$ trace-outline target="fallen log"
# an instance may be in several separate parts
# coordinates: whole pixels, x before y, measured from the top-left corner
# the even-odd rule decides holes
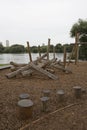
[[[66,72],[71,73],[73,72],[69,69],[68,68],[64,68],[64,67],[57,65],[53,64],[50,66],[56,67],[54,68],[60,69]]]
[[[15,67],[22,67],[28,64],[19,64],[11,61],[10,64],[14,66]]]
[[[40,68],[44,68],[48,65],[52,63],[55,63],[53,62],[57,59],[53,59],[50,61],[46,61],[42,63],[40,63],[37,65],[36,66]],[[27,76],[33,73],[35,71],[33,70],[29,70],[31,69],[23,71],[20,73],[24,76]],[[48,70],[47,68],[47,71],[54,73],[55,72],[51,69]]]
[[[50,78],[55,80],[59,78],[49,72],[37,66],[33,63],[31,61],[30,65],[32,68],[44,74],[45,75],[46,75]]]
[[[29,67],[29,64],[25,66],[20,68],[20,69],[17,70],[13,72],[9,73],[5,75],[7,78],[12,78],[19,74],[23,71],[29,69],[30,65]]]
[[[37,61],[41,62],[41,60],[45,58],[47,55],[47,53],[46,53],[40,57],[36,58],[38,59],[33,62],[39,62]]]
[[[30,76],[34,71],[35,70],[28,69],[28,70],[21,72],[22,76]]]

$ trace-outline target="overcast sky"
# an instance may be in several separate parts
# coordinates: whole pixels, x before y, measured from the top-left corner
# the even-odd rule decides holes
[[[73,24],[78,21],[79,18],[86,20],[87,18],[87,0],[0,0],[0,41],[2,41],[5,46],[5,40],[9,40],[10,44],[10,45],[19,43],[26,46],[26,41],[29,41],[31,46],[34,45],[42,45],[42,43],[43,43],[47,44],[48,38],[51,38],[51,43],[55,45],[56,44],[60,42],[61,43],[67,43],[74,42],[74,38],[70,38],[70,30]]]

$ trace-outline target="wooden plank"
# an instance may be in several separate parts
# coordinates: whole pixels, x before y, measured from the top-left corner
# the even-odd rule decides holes
[[[40,72],[44,74],[45,75],[46,75],[50,78],[55,80],[58,79],[56,76],[45,70],[37,66],[33,63],[31,61],[30,65],[31,67]]]

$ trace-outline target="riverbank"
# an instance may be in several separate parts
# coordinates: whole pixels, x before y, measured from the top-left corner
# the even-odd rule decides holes
[[[63,130],[79,130],[86,129],[87,115],[87,93],[83,94],[81,99],[76,100],[74,96],[73,86],[81,86],[83,90],[84,89],[87,90],[87,62],[79,62],[78,66],[73,63],[68,66],[72,69],[72,74],[66,74],[60,70],[56,69],[55,71],[55,75],[56,75],[60,78],[57,80],[53,80],[43,75],[37,74],[24,78],[19,76],[12,79],[7,79],[4,75],[10,72],[10,69],[8,69],[0,71],[0,126],[1,130],[18,130],[18,129],[35,120],[46,115],[51,112],[64,107],[68,105],[77,103],[78,104],[71,107],[56,113],[57,114],[55,114],[46,118],[42,118],[44,119],[37,122],[37,123],[30,126],[30,130],[58,130],[56,129]],[[30,99],[34,102],[33,117],[29,119],[23,120],[20,118],[19,113],[19,109],[17,104],[19,100],[19,95],[22,93],[29,93],[30,97]],[[47,113],[42,112],[42,104],[40,100],[40,98],[42,95],[42,90],[44,89],[49,89],[51,90],[50,97],[50,102],[49,107],[50,111]],[[56,92],[60,89],[64,89],[65,93],[65,99],[63,103],[59,103],[58,104]]]

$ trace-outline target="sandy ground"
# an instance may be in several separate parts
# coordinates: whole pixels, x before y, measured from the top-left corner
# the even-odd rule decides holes
[[[82,98],[80,99],[76,99],[74,95],[74,92],[73,87],[76,86],[81,86],[82,88],[87,90],[87,62],[80,62],[77,66],[73,64],[70,64],[69,68],[70,67],[73,73],[71,74],[66,74],[60,70],[55,69],[55,75],[59,77],[59,79],[57,80],[53,80],[39,73],[35,73],[32,77],[26,77],[24,78],[20,76],[18,76],[15,78],[11,79],[7,79],[4,75],[10,72],[10,69],[2,70],[0,70],[0,130],[17,130],[26,125],[30,123],[29,130],[87,130],[87,124],[86,126],[87,120],[87,92],[82,94]],[[29,119],[21,119],[20,115],[19,114],[19,108],[17,104],[19,100],[19,95],[22,93],[27,93],[30,95],[30,99],[34,102],[33,117]],[[50,97],[49,112],[46,113],[42,112],[42,103],[39,98],[43,96],[42,90],[44,89],[49,89],[51,90]],[[65,109],[48,116],[49,117],[44,118],[36,123],[32,124],[33,121],[39,118],[43,117],[52,112],[56,110],[64,107],[70,104],[75,104],[73,103],[78,103],[66,109]],[[64,102],[58,102],[58,98],[56,92],[60,89],[64,89],[65,93],[65,97]]]

